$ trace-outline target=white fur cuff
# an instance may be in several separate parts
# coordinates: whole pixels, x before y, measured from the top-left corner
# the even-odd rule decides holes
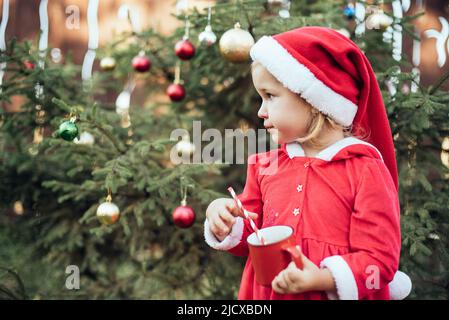
[[[210,229],[207,217],[204,224],[204,235],[206,243],[213,248],[219,250],[223,250],[225,251],[233,248],[238,245],[242,237],[243,233],[244,223],[243,218],[237,217],[235,222],[231,229],[231,233],[221,242],[217,239]]]
[[[343,300],[358,300],[358,290],[355,278],[353,274],[351,269],[344,259],[340,256],[332,256],[324,259],[320,264],[320,268],[327,268],[331,273],[336,285],[337,290],[337,294],[334,292],[327,292],[328,297],[330,300],[334,300],[338,299]]]

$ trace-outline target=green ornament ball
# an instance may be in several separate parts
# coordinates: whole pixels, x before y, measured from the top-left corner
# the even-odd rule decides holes
[[[61,138],[67,141],[73,141],[78,135],[78,128],[76,124],[74,122],[70,121],[66,121],[60,124],[59,128],[58,133]]]

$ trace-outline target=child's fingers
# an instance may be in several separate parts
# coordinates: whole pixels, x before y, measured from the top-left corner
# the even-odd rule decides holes
[[[235,217],[225,209],[221,210],[219,212],[220,219],[221,218],[229,228],[231,226],[235,223]]]
[[[215,219],[214,218],[211,222],[211,231],[215,234],[221,237],[225,236],[229,234],[230,228],[219,218]]]
[[[226,206],[232,215],[241,217],[246,218],[244,212],[237,206],[236,202],[232,199],[233,200],[226,204]],[[247,211],[248,214],[251,219],[256,219],[258,218],[258,214],[251,212]]]
[[[284,272],[285,274],[285,280],[289,283],[293,283],[298,282],[301,278],[301,276],[302,270],[297,267],[295,263],[292,260]]]
[[[256,213],[252,213],[254,212],[247,211],[248,214],[251,219],[256,220],[258,218],[258,214]]]
[[[226,207],[230,213],[234,216],[244,216],[243,211],[239,209],[236,203],[233,199],[229,199],[231,200],[227,203],[226,202]]]
[[[287,286],[286,284],[280,275],[277,275],[272,282],[272,288],[278,293],[284,294],[287,290]]]

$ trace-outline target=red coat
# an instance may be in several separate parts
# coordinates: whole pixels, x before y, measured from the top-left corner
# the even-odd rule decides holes
[[[373,145],[352,137],[347,137],[326,148],[314,157],[306,157],[299,143],[284,144],[278,149],[250,156],[248,166],[246,184],[243,193],[238,196],[246,210],[260,214],[256,225],[260,228],[276,225],[287,225],[292,227],[304,254],[314,263],[331,271],[337,287],[337,298],[332,293],[320,292],[310,292],[302,294],[279,294],[273,291],[271,287],[265,287],[256,283],[246,240],[252,231],[247,220],[238,218],[232,229],[231,233],[223,242],[218,242],[209,229],[207,219],[205,223],[205,240],[213,247],[220,250],[226,250],[235,255],[248,257],[243,273],[238,299],[326,299],[330,298],[351,299],[390,299],[388,285],[392,280],[398,268],[401,244],[400,227],[400,206],[394,182],[378,151]]]

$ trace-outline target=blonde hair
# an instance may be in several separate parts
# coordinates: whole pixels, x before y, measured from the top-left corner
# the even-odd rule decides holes
[[[352,126],[345,126],[341,125],[334,120],[329,117],[321,112],[310,105],[311,111],[312,116],[308,126],[306,136],[300,139],[301,144],[306,142],[313,147],[318,148],[324,148],[326,145],[319,140],[319,135],[324,129],[341,130],[345,138],[348,137],[353,136],[352,130]]]
[[[320,141],[319,135],[324,129],[339,130],[343,132],[344,137],[353,137],[361,140],[368,141],[369,134],[359,126],[358,131],[356,135],[353,125],[345,126],[338,123],[327,115],[321,112],[309,104],[311,111],[312,116],[308,126],[306,136],[302,138],[298,139],[302,144],[306,142],[310,145],[315,148],[323,148],[327,145]]]

